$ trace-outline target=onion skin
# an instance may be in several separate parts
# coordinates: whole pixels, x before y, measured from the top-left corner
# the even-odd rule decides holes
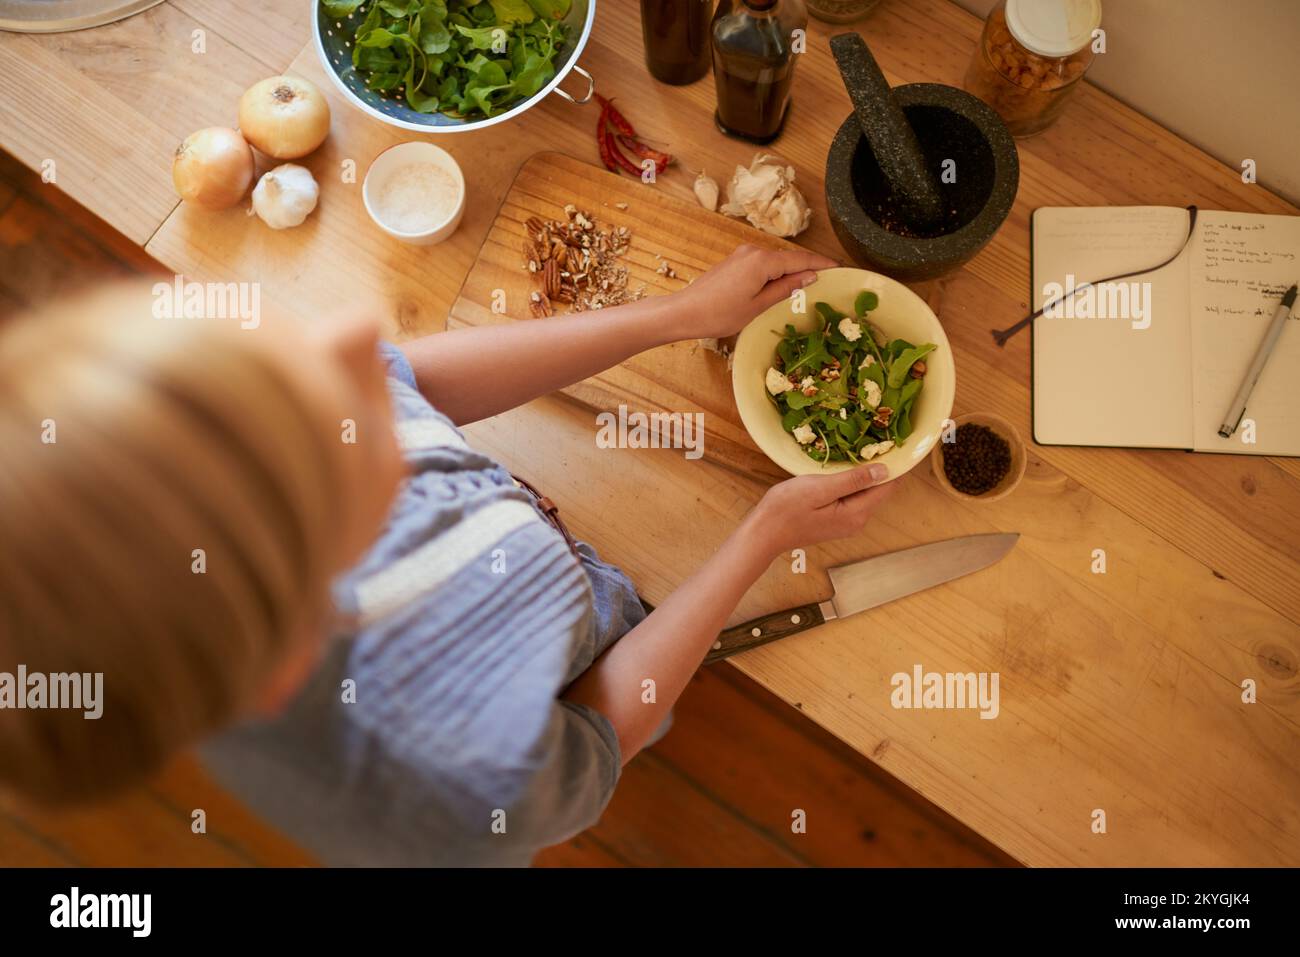
[[[241,97],[238,113],[240,130],[249,143],[261,152],[276,159],[287,160],[300,158],[316,150],[328,135],[330,127],[330,112],[327,100],[315,85],[300,77],[283,75],[268,78],[253,85]]]
[[[228,208],[240,202],[252,184],[255,164],[252,150],[238,130],[221,127],[208,127],[193,133],[184,140],[175,153],[172,170],[174,186],[182,199],[207,209],[216,210]]]

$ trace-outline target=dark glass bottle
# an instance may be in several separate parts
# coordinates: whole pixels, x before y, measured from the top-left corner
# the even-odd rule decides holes
[[[717,90],[716,124],[726,134],[760,144],[770,142],[779,135],[786,117],[797,55],[791,50],[795,30],[806,30],[808,17],[802,0],[721,0],[712,21],[711,40],[714,73]]]
[[[655,79],[668,84],[681,85],[692,83],[708,72],[710,60],[709,30],[712,12],[712,0],[641,0],[642,27],[648,69]]]

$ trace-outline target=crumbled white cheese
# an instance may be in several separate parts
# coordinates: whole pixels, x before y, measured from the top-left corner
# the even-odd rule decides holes
[[[846,407],[839,410],[839,417],[843,420],[847,420],[848,415]]]
[[[885,440],[880,442],[864,446],[859,453],[860,458],[867,460],[882,455],[890,450],[895,446],[893,440]]]
[[[852,319],[847,317],[840,320],[838,324],[838,330],[848,341],[853,342],[859,340],[862,334],[861,326]]]
[[[813,376],[806,376],[801,382],[799,386],[800,390],[806,390],[817,385]]]
[[[786,376],[774,367],[769,367],[766,374],[765,384],[769,393],[775,396],[783,392],[791,390],[792,386]]]
[[[860,370],[868,367],[876,363],[876,359],[874,355],[868,353],[859,367]]]
[[[879,406],[882,399],[882,391],[880,386],[872,380],[867,379],[863,379],[861,385],[861,396],[868,407],[874,410]]]
[[[816,436],[813,430],[810,426],[805,424],[796,427],[793,431],[793,435],[798,442],[802,445],[810,444]]]

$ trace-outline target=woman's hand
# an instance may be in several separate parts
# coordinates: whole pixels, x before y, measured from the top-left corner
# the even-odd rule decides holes
[[[604,652],[562,695],[565,700],[585,705],[604,715],[615,728],[624,764],[631,759],[661,724],[724,627],[742,595],[766,571],[775,557],[794,548],[856,534],[893,486],[878,484],[887,478],[887,468],[877,463],[838,472],[793,478],[771,488],[717,552],[634,629]],[[657,695],[648,704],[641,694],[645,675],[654,675]]]
[[[857,534],[877,508],[892,492],[892,484],[881,484],[889,477],[885,465],[874,463],[824,475],[803,475],[774,485],[746,517],[742,530],[747,539],[765,555],[773,558],[791,550]]]
[[[816,270],[834,267],[838,263],[824,256],[803,250],[773,251],[745,244],[673,297],[675,305],[680,307],[679,338],[721,338],[737,333],[761,312],[815,280]]]

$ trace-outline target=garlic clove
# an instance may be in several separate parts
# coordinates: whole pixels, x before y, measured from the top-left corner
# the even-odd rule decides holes
[[[694,182],[693,189],[695,195],[701,206],[711,211],[716,211],[720,193],[719,184],[704,171],[701,171]]]

